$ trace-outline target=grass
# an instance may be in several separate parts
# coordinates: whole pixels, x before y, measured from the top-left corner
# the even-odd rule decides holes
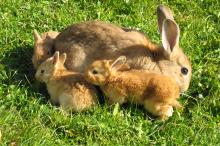
[[[14,142],[20,145],[220,145],[220,35],[220,2],[216,0],[190,1],[177,0],[170,2],[166,1],[128,0],[77,0],[73,1],[63,0],[51,1],[25,0],[3,0],[0,4],[0,117],[1,145],[7,145]],[[180,26],[181,30],[181,45],[192,62],[193,68],[193,73],[191,85],[186,95],[181,96],[181,102],[185,108],[183,112],[175,111],[174,116],[165,122],[154,120],[140,107],[134,105],[130,105],[123,107],[103,105],[100,105],[86,112],[69,115],[64,114],[60,109],[52,105],[48,101],[48,96],[44,87],[39,88],[34,79],[34,70],[31,63],[31,58],[33,51],[33,41],[32,30],[36,29],[40,32],[44,32],[50,30],[56,30],[60,31],[67,26],[74,23],[89,20],[98,19],[110,22],[126,27],[137,28],[144,32],[155,42],[160,42],[160,38],[157,32],[157,27],[155,11],[157,5],[162,3],[167,5],[174,11],[176,20]]]

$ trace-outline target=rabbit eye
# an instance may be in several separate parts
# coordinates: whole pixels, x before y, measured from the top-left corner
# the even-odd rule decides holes
[[[97,70],[93,70],[92,73],[94,74],[98,74],[98,71]]]
[[[44,72],[44,70],[41,70],[41,74],[45,73]]]
[[[47,53],[49,56],[51,54],[49,50]]]
[[[181,73],[185,75],[187,75],[188,71],[188,69],[184,67],[181,68]]]

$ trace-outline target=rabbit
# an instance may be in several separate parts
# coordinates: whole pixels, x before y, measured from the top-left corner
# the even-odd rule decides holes
[[[66,54],[64,53],[60,56],[59,57],[59,52],[55,52],[55,54],[42,63],[38,68],[36,73],[35,76],[38,81],[46,83],[47,89],[50,95],[50,96],[52,103],[56,104],[60,104],[60,105],[64,110],[68,111],[79,112],[88,109],[92,106],[97,104],[96,90],[95,89],[92,85],[86,82],[83,77],[82,74],[76,72],[70,71],[69,71],[64,67],[64,63],[66,59]]]
[[[170,9],[166,6],[160,5],[157,9],[159,31],[161,35],[162,41],[162,46],[156,44],[150,41],[143,33],[129,29],[125,29],[115,25],[108,23],[100,21],[88,21],[72,25],[63,30],[54,40],[54,45],[53,49],[62,53],[67,53],[68,55],[65,65],[67,69],[77,71],[82,73],[88,65],[92,62],[96,60],[103,59],[113,59],[123,55],[127,57],[127,62],[131,68],[136,69],[142,69],[155,72],[169,76],[175,79],[178,84],[180,88],[181,92],[187,91],[191,79],[192,71],[191,63],[183,51],[179,46],[179,40],[180,32],[179,27],[175,21],[172,13]]]
[[[37,69],[41,63],[53,55],[54,40],[57,36],[59,33],[60,32],[52,31],[46,32],[41,35],[43,36],[40,36],[36,30],[33,31],[34,37],[34,41],[35,39],[34,46],[34,52],[32,58],[32,62],[35,69]]]
[[[179,87],[174,79],[170,77],[156,73],[151,72],[143,70],[129,70],[129,65],[126,64],[126,56],[121,56],[113,62],[110,60],[98,60],[92,63],[85,71],[84,76],[87,81],[95,85],[99,86],[109,100],[109,104],[117,103],[122,104],[128,102],[136,103],[137,104],[144,105],[145,109],[154,115],[159,117],[164,120],[171,116],[173,112],[173,107],[182,108],[181,104],[177,101],[178,97],[179,99],[180,91]],[[128,70],[120,71],[121,68],[126,68],[127,66]]]

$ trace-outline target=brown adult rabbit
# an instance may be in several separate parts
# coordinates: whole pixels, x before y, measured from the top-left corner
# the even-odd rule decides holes
[[[34,44],[34,52],[32,58],[32,62],[36,70],[38,68],[41,63],[53,55],[54,40],[57,36],[59,33],[60,32],[51,31],[43,33],[41,37],[35,29],[34,32],[33,31],[35,41]]]
[[[60,56],[59,57],[59,52],[56,52],[53,56],[49,58],[40,65],[37,70],[36,75],[36,79],[42,82],[46,83],[49,94],[50,94],[51,100],[54,103],[58,103],[65,110],[69,110],[77,112],[80,111],[88,109],[97,103],[96,92],[94,87],[90,84],[85,81],[83,76],[79,73],[71,71],[69,71],[64,67],[64,63],[66,59],[66,55],[65,53]]]
[[[144,105],[145,109],[150,112],[156,116],[160,116],[161,119],[166,119],[171,116],[173,111],[173,107],[182,107],[177,100],[179,97],[179,88],[175,80],[170,77],[163,75],[142,70],[119,71],[126,61],[126,56],[121,56],[113,62],[110,60],[99,60],[92,63],[85,72],[85,79],[92,84],[100,86],[101,89],[108,98],[110,103],[118,103],[122,104],[123,103],[130,102],[142,105]]]
[[[174,22],[173,16],[169,8],[161,5],[157,8],[158,16],[158,24],[162,39],[162,46],[159,46],[153,43],[142,33],[135,31],[121,28],[112,24],[107,23],[100,21],[89,21],[73,25],[68,27],[59,34],[56,38],[54,42],[54,48],[56,51],[65,52],[69,55],[65,64],[68,69],[81,72],[92,62],[99,59],[113,59],[123,55],[127,57],[127,63],[134,69],[143,69],[156,72],[162,74],[175,78],[176,81],[180,87],[181,91],[185,91],[188,89],[191,78],[191,71],[192,71],[190,62],[179,46],[179,28],[175,21]]]

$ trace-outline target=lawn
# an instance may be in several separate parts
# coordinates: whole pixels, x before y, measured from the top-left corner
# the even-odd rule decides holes
[[[147,0],[59,0],[55,1],[39,0],[1,0],[0,5],[0,118],[0,130],[2,135],[0,142],[3,145],[14,143],[21,145],[133,145],[220,145],[220,2],[217,0],[189,1],[178,0],[170,2],[166,1],[155,2]],[[33,37],[32,32],[34,28],[41,32],[52,30],[60,31],[67,26],[77,22],[97,19],[117,24],[125,27],[136,28],[144,32],[155,42],[161,43],[157,28],[156,6],[162,3],[168,5],[174,12],[176,21],[180,25],[181,33],[180,44],[190,59],[193,67],[193,74],[191,84],[189,89],[185,94],[181,96],[181,102],[185,107],[183,111],[175,111],[173,116],[167,122],[162,122],[154,119],[140,107],[130,104],[120,107],[116,105],[110,106],[103,103],[86,112],[68,115],[64,113],[57,107],[50,104],[48,100],[48,95],[44,86],[40,85],[35,81],[34,76],[35,72],[31,63],[31,58],[33,51]]]

